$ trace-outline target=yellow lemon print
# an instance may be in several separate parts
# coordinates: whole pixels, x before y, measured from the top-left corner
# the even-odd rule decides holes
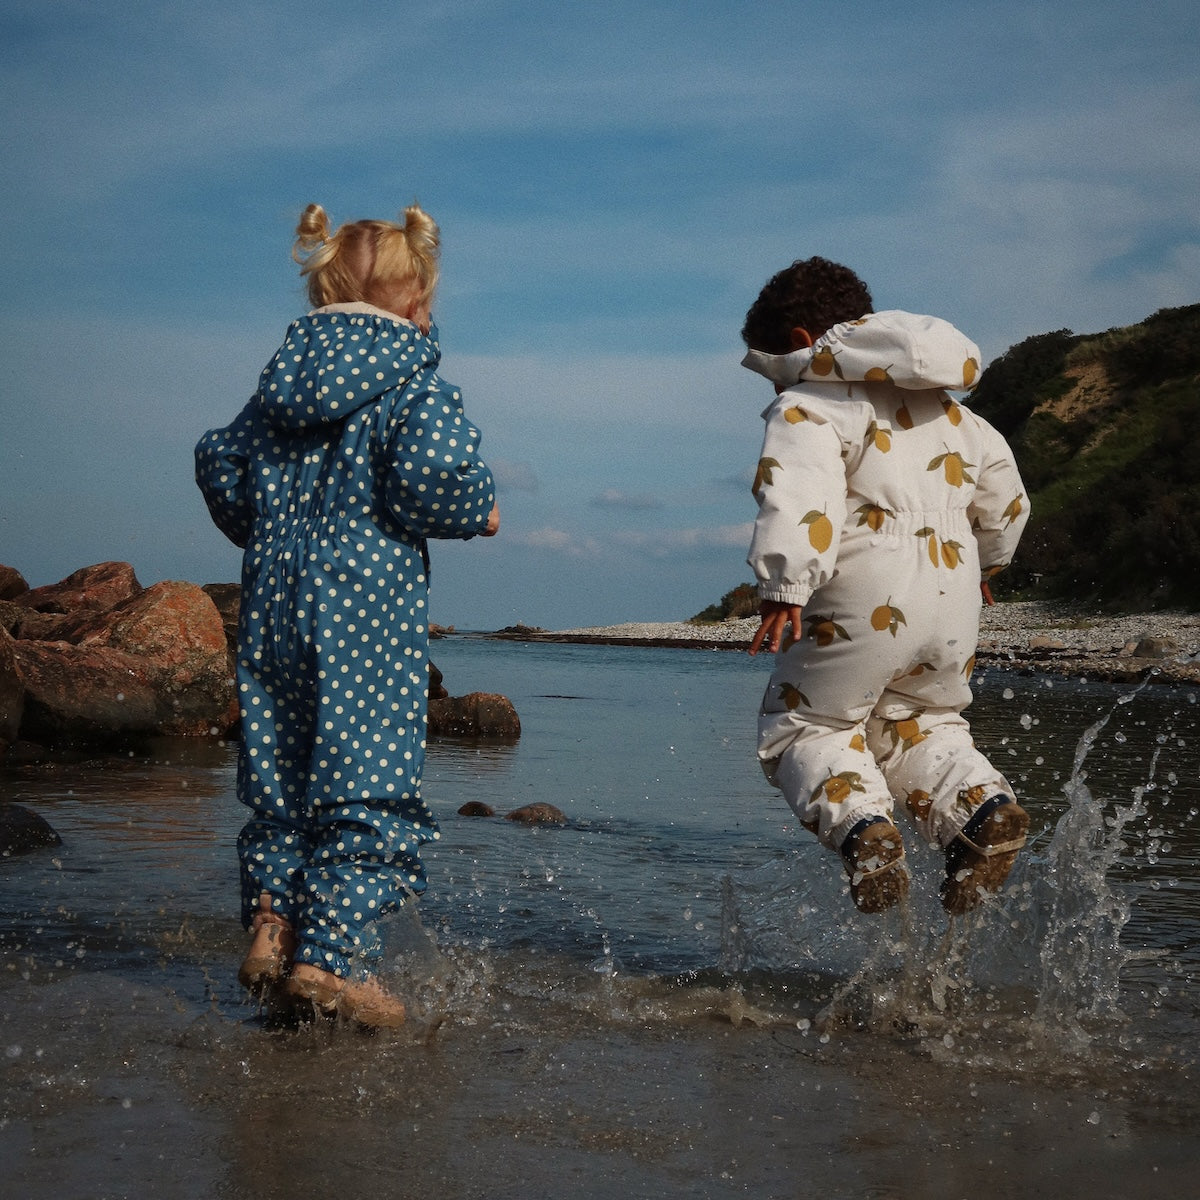
[[[906,796],[905,804],[912,816],[918,820],[924,820],[928,815],[932,806],[932,798],[928,792],[920,789],[915,789]]]
[[[907,624],[906,620],[902,611],[891,604],[890,596],[887,602],[873,609],[870,620],[873,629],[880,632],[888,630],[893,637],[897,636],[899,624]]]
[[[1011,525],[1017,518],[1023,510],[1022,496],[1018,494],[1003,511],[1002,516],[1006,518],[1007,524]]]
[[[885,454],[891,449],[891,434],[889,429],[880,426],[873,420],[866,429],[865,446],[869,448],[873,446]]]
[[[918,539],[927,539],[927,551],[931,562],[935,567],[939,565],[938,544],[935,530],[931,527],[923,527],[914,534]]]
[[[813,356],[809,366],[809,370],[817,376],[826,377],[833,368],[838,365],[838,360],[831,349],[818,350]]]
[[[913,419],[906,405],[902,405],[895,413],[895,423],[903,429],[907,430],[911,430],[914,424]]]
[[[952,425],[957,426],[962,422],[962,408],[954,401],[945,397],[941,402],[947,417]]]
[[[773,471],[781,468],[781,464],[772,457],[764,457],[759,460],[754,480],[752,486],[752,491],[756,496],[764,486],[769,486],[773,484]]]
[[[956,568],[961,562],[961,556],[962,544],[952,541],[947,541],[942,543],[941,548],[941,557],[944,564],[947,568],[952,569]]]
[[[973,467],[972,463],[966,462],[958,452],[948,450],[944,453],[934,457],[927,466],[927,470],[932,471],[936,470],[940,467],[943,471],[947,483],[954,487],[961,487],[964,482],[975,483],[974,479],[967,469]]]
[[[800,523],[809,527],[808,534],[810,545],[819,553],[823,553],[828,550],[832,542],[833,532],[833,525],[825,514],[816,510],[812,510],[803,517]]]
[[[873,367],[868,369],[864,374],[864,380],[872,382],[883,382],[892,383],[893,381],[889,373],[890,366],[894,364],[888,364],[888,368],[878,367]]]
[[[809,415],[800,405],[795,405],[785,410],[783,415],[786,421],[792,424],[796,424],[809,419]]]
[[[796,687],[790,683],[785,682],[780,684],[780,697],[788,711],[794,711],[802,704],[807,708],[812,708],[808,698]]]
[[[848,641],[852,640],[844,627],[837,623],[832,616],[816,615],[803,618],[808,625],[808,636],[814,640],[819,647],[827,647],[837,639]]]
[[[866,792],[861,783],[861,774],[851,771],[844,771],[837,774],[832,774],[813,791],[810,802],[814,802],[823,794],[830,803],[841,804],[854,792]]]
[[[908,672],[902,678],[914,677],[919,676],[927,671],[933,673],[936,669],[933,664],[926,662],[919,662]]]
[[[849,747],[857,752],[866,753],[866,744],[865,739],[861,733],[855,733],[850,740]]]
[[[867,503],[860,506],[854,512],[860,518],[856,524],[860,527],[865,525],[873,531],[878,532],[882,527],[886,518],[895,516],[892,511],[872,503]]]
[[[981,785],[977,785],[968,789],[964,789],[958,793],[956,800],[959,805],[972,811],[977,808],[983,803],[987,789]]]
[[[973,357],[969,357],[964,361],[963,372],[963,388],[971,388],[975,382],[979,371],[979,362]]]
[[[902,752],[911,749],[927,738],[928,734],[920,729],[918,719],[924,710],[917,710],[910,717],[895,721],[886,721],[885,725],[892,741],[893,747],[899,746]]]

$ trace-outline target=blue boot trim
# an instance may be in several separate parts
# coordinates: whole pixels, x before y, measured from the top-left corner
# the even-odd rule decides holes
[[[840,852],[845,862],[852,867],[854,863],[855,842],[864,830],[871,825],[879,823],[890,823],[886,817],[879,815],[862,819],[856,823],[847,834],[840,847]]]

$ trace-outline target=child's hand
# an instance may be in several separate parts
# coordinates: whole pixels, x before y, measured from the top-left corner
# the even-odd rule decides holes
[[[493,507],[489,515],[488,521],[485,529],[481,532],[481,536],[490,537],[495,535],[498,531],[500,524],[500,515],[498,502],[494,502]]]
[[[772,601],[762,601],[760,608],[761,623],[753,637],[748,651],[751,656],[755,656],[764,645],[769,651],[778,651],[784,643],[784,634],[790,624],[792,633],[787,645],[799,639],[802,630],[801,621],[802,611],[801,606]]]

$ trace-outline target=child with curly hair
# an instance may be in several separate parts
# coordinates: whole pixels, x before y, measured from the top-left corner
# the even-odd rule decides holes
[[[999,433],[947,393],[972,387],[981,361],[977,347],[944,320],[897,311],[873,312],[869,289],[850,269],[819,257],[797,261],[771,278],[748,312],[742,334],[749,351],[742,362],[775,385],[754,486],[758,509],[748,561],[757,576],[762,620],[749,649],[779,651],[759,715],[758,755],[767,774],[806,827],[843,858],[854,903],[863,912],[883,912],[906,897],[909,885],[902,838],[892,818],[898,800],[925,839],[946,852],[941,902],[952,915],[968,911],[1005,882],[1030,823],[1007,781],[974,745],[963,712],[971,700],[970,681],[988,579],[1010,562],[1029,513],[1028,501],[1010,449]]]
[[[239,836],[243,922],[253,937],[238,979],[256,993],[280,986],[294,1001],[374,1027],[401,1024],[405,1006],[379,982],[377,921],[426,887],[420,847],[439,836],[437,823],[421,797],[428,691],[428,539],[492,536],[500,524],[493,477],[478,453],[480,433],[464,416],[460,393],[437,374],[441,351],[430,311],[438,278],[439,232],[433,220],[416,205],[406,208],[403,222],[355,221],[332,230],[324,208],[314,203],[301,215],[293,255],[301,264],[313,310],[289,326],[282,346],[263,370],[256,393],[230,425],[206,433],[196,447],[196,477],[216,525],[244,551],[237,669],[242,731],[237,792],[253,813]]]

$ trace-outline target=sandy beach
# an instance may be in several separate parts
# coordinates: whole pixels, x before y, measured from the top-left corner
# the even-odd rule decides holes
[[[979,665],[1007,664],[1015,669],[1115,682],[1134,682],[1151,675],[1157,682],[1200,682],[1200,613],[1170,611],[1130,614],[1101,613],[1047,602],[999,602],[983,609],[978,657]],[[495,636],[527,640],[558,642],[667,645],[703,649],[744,649],[758,626],[756,617],[713,624],[698,624],[690,622],[632,622],[609,626],[552,631],[533,630],[505,631]]]

